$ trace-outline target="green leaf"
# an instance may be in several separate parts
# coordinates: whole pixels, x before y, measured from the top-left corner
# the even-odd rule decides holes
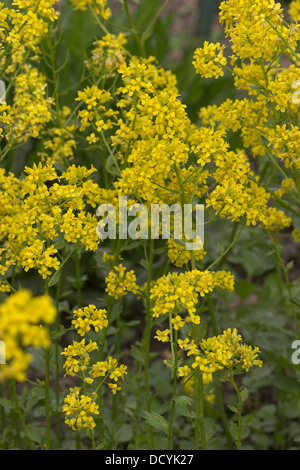
[[[157,429],[159,429],[167,433],[168,429],[168,424],[165,418],[161,415],[155,412],[143,412],[144,416],[147,423],[151,426]]]
[[[139,264],[146,270],[148,270],[148,261],[145,259],[143,259],[139,261]]]
[[[209,440],[213,438],[217,430],[216,425],[213,419],[208,417],[206,417],[205,419],[204,417],[204,422],[205,432],[207,440]]]
[[[229,424],[229,430],[232,437],[236,440],[237,440],[238,434],[238,428],[237,424],[232,421]]]
[[[239,297],[243,300],[245,300],[253,291],[254,286],[253,285],[251,282],[246,281],[242,280],[243,281],[236,281],[235,284],[235,291]]]
[[[52,277],[49,282],[48,287],[50,287],[58,283],[60,279],[62,271],[60,270],[58,270]]]
[[[40,443],[43,441],[43,430],[33,425],[28,425],[26,428],[27,435],[31,440],[35,442]]]
[[[14,409],[15,407],[15,406],[12,402],[7,399],[3,397],[0,397],[0,406],[5,407],[3,408]]]
[[[111,155],[109,155],[106,161],[106,171],[115,176],[120,176],[120,172],[116,165],[114,157]]]
[[[135,345],[131,345],[131,354],[134,359],[139,362],[141,362],[143,361],[143,357],[140,348]]]
[[[194,402],[194,401],[191,397],[182,395],[177,397],[176,396],[175,400],[178,405],[185,406],[193,406]]]
[[[114,435],[114,440],[118,442],[129,442],[132,438],[133,434],[133,430],[131,426],[127,424],[123,424],[119,429]]]
[[[174,399],[178,408],[178,411],[180,415],[192,418],[196,417],[195,416],[195,412],[190,408],[193,407],[194,402],[192,398],[187,396],[179,396]]]
[[[297,300],[293,298],[290,298],[290,301],[296,305],[300,307],[300,302]]]
[[[122,311],[122,307],[121,303],[117,302],[112,305],[111,312],[109,316],[109,320],[111,324],[112,323],[117,319],[115,318],[119,317]]]
[[[238,413],[239,411],[237,407],[233,405],[228,405],[228,408],[234,413]]]
[[[50,335],[51,337],[54,341],[60,339],[66,332],[67,331],[63,325],[59,325],[59,330],[53,331]]]
[[[245,387],[240,390],[240,391],[242,402],[245,402],[247,399],[249,395],[248,389]]]

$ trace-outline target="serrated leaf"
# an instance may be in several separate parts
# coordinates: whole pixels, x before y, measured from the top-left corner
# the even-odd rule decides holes
[[[168,424],[165,418],[161,415],[155,412],[144,412],[144,416],[147,423],[151,426],[157,429],[159,429],[167,433],[168,429]]]
[[[41,443],[43,440],[43,431],[39,428],[33,425],[28,425],[26,429],[27,436],[33,441],[39,443]]]
[[[240,390],[240,391],[242,402],[245,402],[247,399],[249,395],[249,392],[247,388],[245,387]]]
[[[137,346],[133,345],[131,347],[131,354],[133,358],[139,362],[142,362],[143,359],[141,351]]]
[[[185,416],[190,418],[194,418],[195,417],[195,413],[191,407],[192,407],[194,403],[192,398],[190,397],[184,396],[180,396],[175,399],[176,405],[178,407],[178,411],[180,415]]]
[[[192,406],[194,402],[192,398],[187,396],[182,395],[177,397],[176,396],[175,400],[178,405],[185,406]]]
[[[238,434],[238,428],[237,424],[232,421],[229,424],[229,430],[232,437],[236,440],[237,440]]]
[[[213,438],[217,430],[216,425],[213,419],[208,417],[206,418],[204,418],[204,422],[205,432],[207,440],[209,440]]]
[[[228,405],[228,408],[234,413],[238,413],[239,411],[237,407],[233,405]]]
[[[5,408],[11,409],[15,408],[15,406],[12,402],[7,399],[3,397],[0,397],[0,406],[4,407]]]

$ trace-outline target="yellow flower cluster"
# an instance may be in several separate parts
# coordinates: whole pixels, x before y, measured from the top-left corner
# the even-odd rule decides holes
[[[114,124],[111,118],[114,118],[115,112],[111,109],[106,110],[104,104],[112,99],[111,94],[107,91],[100,89],[95,85],[92,86],[84,88],[84,91],[79,91],[76,100],[85,104],[87,109],[82,109],[78,111],[78,116],[80,123],[80,131],[83,132],[93,124],[97,132],[100,133],[104,130],[110,129]],[[100,137],[96,137],[93,132],[88,138],[89,143],[94,143],[98,141]]]
[[[120,176],[114,185],[119,196],[125,195],[143,203],[150,209],[151,204],[160,204],[189,203],[201,200],[221,217],[225,217],[238,222],[245,218],[248,225],[263,225],[268,217],[268,208],[270,204],[270,194],[256,182],[250,167],[249,157],[244,150],[231,151],[226,141],[228,129],[241,130],[240,117],[248,117],[247,100],[231,104],[230,100],[219,107],[211,107],[202,111],[203,127],[193,125],[186,114],[185,107],[178,98],[179,93],[176,87],[176,79],[172,74],[156,66],[153,58],[141,59],[133,57],[129,63],[125,62],[119,67],[118,71],[124,84],[118,88],[117,94],[123,94],[116,107],[122,108],[123,117],[117,120],[117,129],[111,137],[114,158],[119,162]],[[168,243],[168,256],[177,267],[182,267],[191,256],[171,239]],[[253,142],[260,153],[263,146],[258,135],[247,127],[242,136],[249,147]],[[263,103],[259,103],[259,108],[251,104],[251,119],[255,117],[255,126],[261,117]],[[288,220],[283,219],[281,229],[288,224]],[[204,256],[201,250],[197,254],[199,260]],[[106,120],[101,121],[102,128],[106,129]],[[283,217],[284,213],[279,213],[278,220]],[[82,110],[87,117],[89,110]],[[208,180],[213,188],[209,191]],[[88,117],[85,122],[88,126],[90,121]],[[99,141],[97,132],[93,135]],[[190,164],[192,159],[198,164]],[[266,222],[267,227],[274,226]],[[108,123],[112,128],[115,123]]]
[[[6,379],[14,379],[21,382],[26,381],[26,372],[33,356],[25,349],[31,347],[37,348],[41,347],[46,348],[50,346],[50,340],[47,326],[53,323],[56,317],[57,312],[50,298],[46,295],[35,297],[32,296],[31,292],[25,289],[24,289],[10,295],[0,307],[0,339],[5,343],[6,366],[0,366],[0,381]]]
[[[189,376],[193,369],[200,369],[203,379],[205,385],[213,381],[213,375],[216,371],[225,370],[229,373],[239,373],[244,371],[248,372],[251,367],[256,366],[262,367],[262,361],[257,358],[260,352],[259,348],[248,345],[242,342],[242,337],[238,333],[236,329],[233,330],[229,329],[224,331],[221,335],[202,340],[198,348],[195,348],[194,342],[187,339],[178,344],[182,349],[189,352],[189,355],[194,355],[193,361],[191,367],[187,366],[183,366],[179,368],[179,375],[183,377]]]
[[[19,65],[24,63],[24,59],[30,54],[34,54],[35,59],[40,52],[39,44],[47,33],[49,28],[48,24],[58,18],[58,14],[53,7],[55,2],[52,0],[14,0],[9,8],[5,8],[2,2],[0,6],[0,25],[2,33],[1,37],[0,56],[1,57],[0,64],[1,72],[8,74],[13,73]]]
[[[295,22],[300,20],[300,0],[292,0],[289,6],[289,14],[292,20],[295,21]]]
[[[112,73],[117,71],[121,65],[125,62],[125,60],[127,53],[124,47],[127,42],[126,37],[122,32],[118,36],[111,34],[105,34],[102,38],[98,40],[93,43],[93,48],[91,52],[91,58],[86,61],[86,65],[89,70],[92,69],[96,73],[100,73],[107,79]]]
[[[66,358],[64,365],[67,375],[80,377],[83,381],[82,387],[71,388],[69,395],[65,398],[65,402],[63,409],[66,415],[65,422],[74,430],[79,430],[85,428],[93,429],[95,426],[94,418],[90,415],[95,414],[99,414],[99,409],[95,402],[100,392],[87,391],[87,386],[93,383],[95,379],[101,378],[101,386],[105,383],[112,393],[115,394],[121,389],[120,384],[126,374],[127,367],[122,364],[120,366],[117,360],[109,356],[106,361],[91,362],[91,353],[98,350],[97,343],[90,341],[87,345],[84,338],[80,342],[74,342],[66,348],[62,353]]]
[[[90,341],[87,345],[85,339],[82,339],[80,343],[75,341],[65,349],[61,354],[67,357],[64,363],[64,367],[66,371],[66,375],[77,376],[79,372],[85,372],[87,368],[90,364],[90,353],[98,348],[97,343]]]
[[[168,256],[171,261],[175,266],[180,268],[187,264],[191,259],[191,250],[186,250],[184,246],[180,244],[176,243],[175,239],[169,239],[167,243],[168,247]],[[203,247],[201,249],[193,251],[194,259],[198,261],[202,260],[206,253]]]
[[[221,46],[220,43],[212,44],[205,41],[203,47],[196,50],[194,56],[194,65],[197,73],[201,74],[203,77],[208,78],[214,77],[217,78],[224,75],[224,72],[222,67],[226,66],[227,62],[226,58],[223,56],[223,52],[226,46]]]
[[[107,8],[107,0],[72,0],[73,3],[76,9],[81,10],[86,10],[88,6],[92,7],[94,9],[95,13],[95,14],[99,14],[102,18],[107,19],[111,16],[111,12],[109,8]]]
[[[179,329],[187,322],[191,322],[195,324],[200,324],[200,316],[196,314],[196,306],[199,300],[199,296],[203,297],[219,289],[232,291],[234,286],[234,278],[229,272],[223,271],[216,272],[202,271],[196,270],[189,271],[182,273],[170,273],[157,280],[152,286],[150,298],[153,303],[152,314],[154,318],[157,318],[166,315],[174,314],[174,318],[172,318],[172,322],[175,329]],[[182,310],[188,313],[184,320],[180,314]]]
[[[225,31],[230,41],[232,74],[236,88],[248,94],[245,98],[233,100],[228,99],[218,106],[214,105],[201,109],[199,115],[204,128],[209,128],[212,135],[218,134],[224,140],[230,131],[239,133],[245,150],[233,153],[224,148],[217,165],[221,167],[213,174],[218,184],[209,196],[208,203],[221,215],[237,221],[246,216],[247,224],[257,224],[267,230],[278,230],[288,227],[291,223],[291,218],[287,217],[283,211],[278,211],[270,201],[271,191],[250,171],[247,153],[254,157],[259,157],[285,167],[280,176],[284,175],[284,183],[275,193],[276,198],[282,198],[287,194],[296,194],[295,175],[300,169],[298,146],[299,139],[297,85],[299,78],[300,57],[297,47],[300,36],[300,29],[293,23],[289,24],[285,22],[281,5],[273,0],[225,0],[220,5],[220,22],[225,25]],[[299,19],[299,1],[294,1],[290,7],[290,13],[295,21]],[[212,45],[205,44],[207,50],[218,50],[220,44]],[[205,76],[206,70],[195,64],[196,71]],[[204,54],[201,48],[195,55]],[[277,60],[285,55],[285,60]],[[232,172],[228,167],[232,165]]]
[[[94,419],[92,415],[99,415],[99,407],[95,401],[97,394],[92,392],[91,396],[82,395],[80,387],[75,387],[70,389],[70,393],[66,396],[64,400],[64,404],[62,409],[66,416],[65,423],[69,426],[75,431],[78,431],[85,428],[92,429],[96,426]]]
[[[99,377],[103,377],[108,378],[114,381],[116,383],[107,383],[108,386],[111,390],[114,395],[119,389],[121,389],[117,382],[124,379],[124,375],[128,373],[126,372],[127,366],[122,365],[124,364],[118,365],[117,360],[109,356],[108,361],[99,361],[92,365],[90,372],[90,376],[94,379]]]
[[[2,121],[6,123],[3,135],[9,141],[7,145],[11,147],[19,143],[27,141],[29,137],[37,138],[46,125],[51,119],[51,114],[50,109],[53,102],[52,98],[48,98],[46,90],[47,85],[45,76],[40,73],[38,69],[28,64],[23,65],[20,73],[16,76],[13,102],[11,106],[7,106],[6,110],[8,113],[6,120]]]
[[[292,233],[292,235],[294,239],[294,240],[296,243],[300,242],[300,231],[296,229],[294,229]]]
[[[89,306],[75,310],[73,313],[74,318],[72,321],[72,323],[75,327],[79,335],[83,336],[93,327],[96,332],[108,326],[108,322],[106,314],[107,313],[105,309],[98,309],[93,305],[89,305]]]
[[[111,270],[105,280],[106,284],[106,291],[110,297],[117,299],[121,296],[125,296],[128,292],[137,293],[138,287],[136,283],[136,277],[133,270],[127,271],[125,267],[121,264],[114,267],[112,271]]]
[[[67,160],[72,159],[77,145],[75,140],[72,135],[72,132],[75,131],[76,127],[75,125],[67,125],[64,127],[59,128],[57,127],[53,127],[48,129],[42,133],[45,136],[43,142],[43,151],[39,152],[39,156],[42,162],[46,162],[48,164],[57,165],[61,164]]]
[[[57,250],[54,243],[59,240],[64,243],[82,244],[86,250],[96,250],[100,241],[96,234],[97,217],[86,210],[87,204],[95,208],[101,192],[97,184],[88,179],[95,169],[91,168],[71,166],[60,177],[53,166],[39,164],[31,168],[25,167],[26,176],[22,180],[17,178],[12,174],[6,174],[4,170],[0,170],[0,195],[1,207],[0,236],[3,241],[2,258],[0,272],[3,276],[11,266],[24,268],[26,271],[32,268],[37,269],[43,279],[51,275],[53,271],[59,268],[60,263]]]
[[[284,24],[283,17],[283,11],[280,4],[272,0],[226,0],[221,3],[220,8],[220,22],[225,24],[225,31],[227,36],[229,36],[234,54],[241,59],[246,59],[248,58],[270,60],[277,53],[280,48],[284,47],[285,41],[289,41],[294,49],[296,46],[295,41],[291,34],[290,28]],[[274,29],[271,25],[275,26],[280,33],[280,38]]]

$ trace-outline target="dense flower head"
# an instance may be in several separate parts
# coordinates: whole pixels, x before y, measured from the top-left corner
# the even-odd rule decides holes
[[[106,327],[108,324],[107,316],[106,315],[107,311],[104,309],[98,309],[93,305],[89,305],[89,306],[75,310],[73,313],[74,318],[72,322],[78,332],[79,335],[83,336],[93,327],[96,332]]]
[[[73,3],[76,9],[81,10],[86,10],[89,6],[93,8],[95,12],[95,14],[98,14],[105,19],[107,19],[111,16],[111,12],[109,8],[107,8],[107,0],[72,0]]]
[[[6,33],[3,35],[0,49],[1,53],[1,62],[0,67],[7,73],[13,73],[19,65],[23,63],[27,55],[32,54],[35,59],[40,53],[40,43],[47,33],[49,29],[49,23],[53,22],[58,18],[58,14],[53,7],[55,3],[53,0],[34,0],[30,1],[22,0],[14,0],[11,4],[10,8],[3,8],[5,4],[1,3],[1,15],[0,19],[1,23],[1,30]],[[3,54],[4,50],[9,50],[10,54]]]
[[[125,295],[129,292],[136,293],[138,289],[138,285],[136,283],[136,277],[133,270],[127,271],[126,267],[121,264],[117,265],[119,266],[115,266],[113,270],[109,272],[109,273],[105,280],[106,282],[106,291],[108,295],[117,299],[121,296]]]
[[[162,277],[156,281],[151,288],[151,300],[153,304],[152,313],[153,317],[157,318],[166,315],[174,314],[172,321],[175,329],[179,329],[187,322],[191,322],[195,324],[200,324],[200,317],[196,313],[199,298],[211,293],[216,289],[233,291],[234,280],[233,276],[228,272],[222,271],[218,272],[200,271],[196,269],[182,273],[170,273]],[[186,312],[185,319],[180,315],[182,311]]]
[[[221,3],[220,8],[220,22],[225,24],[225,31],[232,44],[232,49],[235,54],[242,59],[249,58],[260,59],[258,58],[270,59],[279,48],[283,46],[284,39],[290,39],[290,29],[283,24],[283,14],[281,5],[273,0],[244,0],[241,2],[237,0],[226,0]],[[279,39],[277,34],[270,24],[270,23],[279,30],[283,39]],[[294,42],[293,47],[296,47]]]
[[[218,78],[224,75],[224,72],[222,67],[226,66],[227,62],[226,58],[223,55],[223,53],[225,46],[221,46],[220,43],[212,44],[205,41],[203,47],[204,48],[199,48],[195,51],[193,64],[194,64],[196,72],[205,78],[209,78],[213,77]]]
[[[61,354],[67,357],[63,366],[66,370],[66,374],[71,376],[75,376],[85,371],[90,364],[90,353],[98,348],[95,342],[90,341],[86,344],[85,339],[82,339],[80,343],[75,341],[72,344],[65,348]]]
[[[91,54],[91,58],[85,62],[88,69],[92,69],[98,72],[103,74],[103,76],[108,77],[112,74],[116,72],[119,68],[125,61],[127,54],[125,47],[127,41],[126,37],[124,33],[119,33],[118,35],[108,34],[104,35],[101,39],[97,40],[93,43],[93,48]]]
[[[29,64],[22,65],[20,73],[16,76],[15,85],[15,91],[13,101],[9,108],[9,118],[4,129],[4,135],[11,146],[17,143],[25,142],[30,138],[37,138],[46,125],[51,119],[51,114],[50,110],[53,103],[52,98],[47,97],[47,88],[46,77],[36,68]]]
[[[73,165],[60,175],[52,165],[44,165],[40,164],[25,168],[26,177],[21,180],[17,178],[12,174],[6,174],[4,170],[1,171],[0,186],[1,214],[0,233],[3,244],[1,272],[5,274],[10,266],[19,266],[25,270],[36,269],[44,279],[59,269],[60,263],[57,249],[54,244],[60,236],[66,242],[83,245],[86,250],[96,251],[100,241],[96,233],[97,220],[95,215],[86,209],[88,205],[95,207],[100,192],[98,184],[88,180],[89,176],[95,171],[93,167],[89,169]]]
[[[62,410],[66,416],[65,420],[66,424],[72,428],[73,430],[78,431],[85,428],[92,429],[96,426],[93,415],[99,415],[99,407],[96,401],[97,394],[95,393],[90,396],[87,396],[81,393],[80,387],[75,387],[70,389],[70,393],[66,396],[64,400],[64,404]]]
[[[298,115],[299,111],[299,68],[300,58],[297,48],[299,37],[299,27],[293,23],[289,24],[285,22],[281,5],[273,0],[261,0],[237,2],[236,0],[226,0],[220,4],[220,23],[224,24],[233,54],[231,58],[231,71],[236,89],[242,92],[243,96],[234,100],[228,99],[219,105],[213,105],[201,109],[199,114],[202,125],[210,129],[211,134],[221,133],[224,140],[230,131],[236,133],[242,141],[243,151],[224,151],[217,164],[219,166],[213,175],[218,184],[208,196],[207,205],[217,211],[220,217],[227,217],[234,221],[246,220],[247,225],[256,225],[270,231],[282,230],[292,225],[292,219],[282,210],[277,210],[277,204],[287,208],[286,201],[297,198],[296,174],[299,170],[299,154],[297,148],[299,137]],[[276,189],[272,188],[249,168],[249,155],[260,162],[272,161],[280,172]],[[299,1],[290,4],[290,13],[294,22],[299,19]]]
[[[26,348],[31,347],[37,348],[41,347],[46,348],[50,346],[50,340],[47,326],[54,322],[57,313],[51,299],[46,295],[37,297],[33,297],[31,292],[26,289],[22,289],[10,295],[0,307],[0,339],[4,342],[6,351],[6,365],[0,367],[0,381],[7,378],[13,378],[22,383],[26,378],[26,372],[30,364],[32,357],[30,353],[26,351]]]
[[[187,339],[179,344],[180,348],[190,352],[188,353],[194,356],[191,367],[180,368],[180,376],[186,376],[190,375],[192,369],[200,369],[205,386],[213,380],[213,375],[216,371],[225,370],[229,373],[248,372],[251,367],[256,366],[262,367],[262,362],[258,357],[260,350],[256,346],[255,348],[242,342],[242,338],[236,329],[223,331],[223,334],[202,340],[198,348],[195,348],[194,342]]]
[[[292,0],[289,6],[289,14],[292,20],[295,21],[299,21],[300,19],[300,1],[298,0]]]

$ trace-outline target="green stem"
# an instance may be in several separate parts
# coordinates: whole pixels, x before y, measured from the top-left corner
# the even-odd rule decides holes
[[[93,429],[90,429],[90,436],[92,444],[93,450],[96,450],[94,435],[94,433]]]
[[[283,261],[281,257],[280,252],[278,245],[278,239],[276,242],[269,231],[268,233],[275,251],[276,257],[279,264],[282,270],[284,276],[286,289],[288,294],[290,304],[294,319],[297,332],[297,337],[300,337],[300,325],[295,307],[295,305],[292,301],[292,296],[293,298],[291,284],[289,279],[288,272]]]
[[[147,284],[147,290],[146,313],[145,340],[144,374],[145,378],[145,384],[147,400],[147,411],[150,412],[152,407],[151,402],[151,396],[149,376],[150,349],[150,344],[152,324],[151,309],[150,294],[152,275],[152,269],[154,253],[154,239],[150,239],[150,245],[148,261]],[[153,429],[150,425],[150,440],[153,451],[155,447],[154,434]]]
[[[195,389],[196,397],[196,420],[195,424],[196,450],[199,450],[199,429],[200,433],[202,445],[202,450],[207,450],[207,441],[204,420],[204,389],[203,384],[202,373],[198,367],[195,378],[196,385]]]
[[[16,444],[19,449],[23,448],[22,447],[20,433],[19,425],[16,412],[13,408],[10,413],[11,417],[11,421],[14,428],[16,432]],[[9,399],[13,404],[14,399],[13,394],[10,383],[8,380],[5,380],[6,387]]]
[[[171,322],[172,314],[170,314],[169,322],[170,324],[170,335],[172,354],[172,362],[173,384],[173,390],[172,401],[169,420],[168,437],[168,450],[172,450],[173,440],[173,420],[174,416],[177,392],[177,380],[178,358],[178,350],[177,346],[178,336],[178,330],[174,330],[174,339],[173,336],[173,326]]]
[[[12,390],[15,403],[18,416],[22,426],[28,445],[30,450],[33,450],[33,447],[31,439],[28,436],[26,424],[24,419],[23,416],[20,406],[16,389],[16,384],[14,380],[12,383]]]
[[[224,405],[222,394],[221,383],[217,380],[215,387],[216,394],[217,404],[219,410],[220,416],[224,429],[226,437],[228,450],[232,450],[232,440],[231,435],[229,430],[227,417]],[[216,337],[219,333],[215,316],[213,307],[213,303],[211,297],[209,297],[207,302],[208,306],[208,309],[211,320],[213,333]]]
[[[240,391],[235,382],[232,376],[228,378],[230,379],[230,381],[232,384],[237,394],[238,398],[238,422],[237,441],[237,450],[240,450],[241,448],[241,439],[242,423],[241,419],[242,409],[243,404],[242,397]]]
[[[135,29],[135,26],[130,13],[128,2],[128,0],[124,0],[124,6],[126,14],[131,30],[132,33],[139,47],[142,58],[143,57],[147,56],[146,55],[144,47],[143,42],[137,33]]]
[[[246,224],[246,222],[245,220],[242,224],[240,229],[236,236],[234,238],[230,245],[227,248],[207,269],[208,270],[209,270],[223,259],[227,254],[233,247],[239,238]]]
[[[51,420],[50,397],[50,369],[51,349],[51,345],[45,349],[45,402],[46,424],[46,449],[51,450]],[[48,295],[49,289],[49,281],[46,277],[45,288],[45,294]],[[49,327],[47,327],[48,331],[49,340],[52,341],[49,333]]]
[[[141,40],[143,45],[144,44],[144,40],[145,41],[150,30],[158,18],[165,7],[166,7],[169,2],[169,0],[165,0],[165,1],[148,25],[143,33]]]
[[[80,255],[78,252],[78,250],[76,250],[75,253],[75,264],[76,280],[76,284],[77,300],[77,304],[78,308],[81,308],[82,302],[81,282],[80,277]]]
[[[55,339],[55,372],[56,398],[56,402],[57,410],[59,410],[60,404],[60,362],[59,343],[59,339]],[[55,330],[58,331],[59,329],[59,323],[60,319],[59,310],[59,305],[61,289],[62,276],[61,275],[57,285],[56,294],[56,304],[57,314],[55,324]],[[56,421],[57,425],[56,429],[59,446],[61,449],[61,429],[60,412],[57,412]]]

